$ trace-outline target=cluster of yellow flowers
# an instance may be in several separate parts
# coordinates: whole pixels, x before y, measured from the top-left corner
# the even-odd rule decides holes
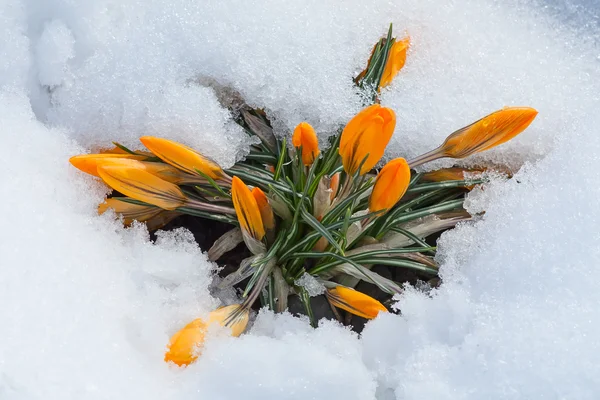
[[[437,230],[447,228],[462,219],[456,218],[432,228],[425,224],[412,231],[404,223],[429,215],[441,218],[440,212],[461,209],[462,201],[455,189],[470,186],[461,169],[450,169],[428,174],[412,174],[410,170],[424,163],[443,157],[462,158],[500,145],[522,132],[535,118],[537,111],[528,107],[511,107],[497,111],[451,134],[441,146],[409,161],[399,157],[388,161],[375,176],[370,174],[381,159],[395,129],[396,116],[393,110],[376,103],[363,109],[348,122],[339,135],[334,135],[329,148],[321,150],[317,135],[310,123],[302,122],[293,130],[291,150],[284,141],[252,127],[246,120],[248,130],[261,138],[262,144],[255,147],[247,159],[225,172],[218,164],[194,149],[169,139],[147,136],[139,139],[149,151],[132,151],[119,145],[102,153],[73,156],[69,161],[78,169],[99,178],[124,197],[111,197],[99,206],[99,214],[113,208],[127,226],[134,221],[146,222],[150,230],[157,229],[179,215],[188,214],[220,221],[235,227],[208,251],[213,260],[243,241],[253,255],[250,268],[242,266],[226,280],[232,285],[251,278],[243,294],[244,302],[213,310],[206,319],[195,319],[171,338],[164,360],[186,366],[198,357],[208,325],[216,323],[229,328],[233,336],[241,335],[248,322],[250,308],[267,287],[264,302],[279,311],[286,310],[288,293],[298,293],[311,317],[310,299],[305,290],[294,282],[307,272],[324,285],[326,298],[333,306],[364,318],[373,318],[387,308],[374,298],[353,289],[358,279],[368,280],[391,294],[402,290],[396,283],[369,270],[371,265],[380,264],[412,268],[427,274],[436,274],[436,263],[426,254],[434,251],[421,238]],[[409,39],[395,40],[389,31],[388,37],[376,44],[366,69],[355,80],[361,86],[372,84],[375,93],[390,83],[405,63]],[[435,182],[420,185],[420,181]]]

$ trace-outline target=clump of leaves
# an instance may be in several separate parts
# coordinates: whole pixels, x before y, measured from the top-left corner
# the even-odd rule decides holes
[[[389,295],[402,292],[399,283],[373,272],[371,267],[378,265],[411,270],[424,280],[437,278],[438,268],[434,259],[436,248],[426,243],[423,238],[471,218],[463,209],[465,189],[483,182],[481,178],[465,178],[464,170],[453,169],[426,174],[415,173],[410,169],[441,157],[463,158],[501,144],[520,133],[533,121],[538,112],[528,107],[505,108],[451,134],[440,147],[409,161],[399,157],[388,162],[377,173],[374,169],[380,161],[397,125],[394,110],[377,104],[377,95],[382,87],[389,84],[405,63],[409,39],[395,40],[390,26],[389,34],[376,44],[366,69],[354,81],[374,104],[367,106],[338,131],[331,134],[325,147],[320,149],[318,137],[310,124],[303,122],[296,127],[288,145],[288,137],[274,137],[270,123],[262,111],[242,108],[239,122],[249,134],[260,139],[246,158],[227,170],[192,148],[164,138],[144,137],[140,139],[149,152],[132,151],[120,145],[106,153],[75,156],[69,161],[80,170],[99,177],[108,185],[126,197],[112,197],[98,207],[101,213],[110,207],[123,216],[126,225],[135,220],[146,222],[151,229],[157,229],[178,215],[187,214],[231,224],[231,230],[217,240],[208,253],[214,261],[243,242],[252,254],[237,270],[224,278],[220,285],[232,286],[248,280],[242,294],[243,303],[212,311],[207,323],[196,319],[174,336],[165,359],[181,365],[189,364],[197,357],[207,324],[215,321],[231,329],[236,337],[245,330],[249,310],[259,298],[266,307],[280,312],[286,310],[289,296],[298,296],[313,324],[317,324],[311,306],[311,290],[302,284],[307,276],[315,282],[333,306],[365,318],[371,318],[387,310],[379,301],[354,289],[360,280],[370,282]]]

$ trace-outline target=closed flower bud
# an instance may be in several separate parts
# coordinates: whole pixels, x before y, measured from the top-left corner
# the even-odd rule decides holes
[[[330,194],[330,200],[332,203],[337,194],[339,189],[340,181],[340,175],[342,175],[338,172],[331,177],[330,184],[331,193]]]
[[[483,172],[483,169],[469,169],[458,167],[454,167],[450,168],[443,168],[438,170],[427,172],[422,175],[421,180],[431,182],[440,182],[450,180],[463,180],[467,179],[467,175],[474,174],[479,174]]]
[[[475,153],[490,149],[511,139],[527,128],[538,114],[535,109],[527,107],[512,107],[497,111],[466,127],[454,133],[448,137],[442,146],[442,151],[446,156],[456,158],[463,158]]]
[[[198,172],[199,171],[213,179],[228,179],[218,164],[194,150],[180,143],[166,139],[148,136],[139,139],[152,153],[165,162],[177,168],[190,174],[199,175]]]
[[[247,326],[250,313],[246,310],[240,310],[240,305],[231,305],[212,311],[209,315],[206,321],[199,318],[191,322],[172,336],[166,353],[164,358],[165,362],[172,362],[180,366],[188,365],[196,360],[200,354],[204,343],[207,330],[210,325],[214,323],[230,328],[231,336],[237,337],[241,335]],[[231,317],[235,314],[235,317]]]
[[[69,161],[73,166],[82,171],[89,174],[94,176],[99,177],[97,169],[98,165],[102,162],[107,160],[114,159],[143,160],[148,157],[142,155],[120,154],[105,153],[103,154],[89,154],[74,156],[69,159]]]
[[[187,201],[186,197],[178,186],[159,178],[152,174],[141,169],[114,165],[102,165],[98,167],[98,172],[100,176],[106,184],[115,190],[131,198],[168,210],[173,210],[184,205]]]
[[[386,211],[390,209],[402,198],[408,187],[411,176],[410,169],[407,162],[404,158],[397,158],[387,163],[381,170],[377,176],[369,201],[369,211],[372,212]]]
[[[378,103],[364,109],[351,119],[344,129],[341,135],[339,152],[341,156],[344,169],[349,175],[353,175],[362,164],[359,175],[363,175],[371,170],[379,161],[383,155],[385,149],[394,132],[396,120],[395,113],[389,108],[381,107]]]
[[[98,215],[102,214],[109,209],[113,209],[117,214],[122,216],[124,225],[129,227],[134,221],[145,222],[149,231],[153,231],[162,227],[181,214],[175,211],[169,211],[150,205],[146,205],[134,204],[126,201],[119,197],[116,197],[107,199],[98,206]]]
[[[318,140],[314,128],[309,124],[305,122],[301,122],[295,129],[293,133],[292,140],[293,145],[297,148],[302,148],[301,158],[304,165],[309,166],[313,163],[320,153],[318,145]]]
[[[526,129],[536,117],[538,113],[535,109],[528,107],[506,107],[487,116],[466,127],[462,128],[451,134],[439,148],[415,158],[409,162],[410,166],[414,167],[436,159],[445,157],[458,158],[464,158],[476,153],[490,149],[508,141]]]
[[[117,197],[106,199],[106,200],[98,206],[98,214],[101,215],[109,209],[113,209],[118,214],[122,215],[124,219],[124,223],[127,227],[135,220],[143,223],[163,211],[161,208],[151,205],[145,205],[135,204],[121,200]]]
[[[421,178],[422,181],[433,182],[439,182],[457,180],[466,180],[474,178],[473,175],[479,175],[484,172],[484,169],[468,169],[457,167],[450,168],[444,168],[437,170],[428,172],[423,174]],[[463,186],[469,190],[473,189],[473,185],[472,185]]]
[[[161,162],[155,162],[139,161],[131,159],[121,158],[109,158],[98,160],[98,165],[110,165],[128,167],[141,169],[166,181],[174,184],[193,183],[206,183],[206,180],[196,175],[187,174],[168,164]]]
[[[251,192],[257,203],[258,208],[260,212],[261,218],[265,229],[270,230],[275,227],[275,222],[273,210],[265,193],[258,187],[254,187]]]
[[[372,319],[376,317],[379,312],[388,312],[384,305],[375,299],[361,292],[342,286],[337,286],[334,288],[328,289],[325,293],[330,302],[336,307],[340,308],[353,314],[368,319]]]
[[[247,233],[256,240],[261,240],[265,234],[265,230],[260,211],[257,202],[250,189],[246,186],[242,180],[237,177],[233,177],[231,192],[233,204],[236,212],[237,217],[243,232]]]
[[[389,52],[387,61],[381,78],[379,87],[382,88],[388,86],[401,69],[404,67],[406,59],[407,51],[409,47],[410,40],[408,37],[401,40],[396,40],[391,47]]]

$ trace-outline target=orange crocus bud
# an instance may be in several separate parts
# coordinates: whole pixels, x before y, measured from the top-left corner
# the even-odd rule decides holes
[[[363,175],[372,169],[379,161],[383,155],[385,149],[394,132],[396,121],[395,113],[390,108],[382,107],[377,103],[364,109],[360,112],[348,122],[341,135],[339,153],[341,156],[344,169],[349,175],[353,175],[358,169],[361,164],[360,175]]]
[[[249,312],[246,310],[240,310],[240,305],[229,305],[231,306],[222,307],[210,313],[206,322],[199,318],[194,320],[177,332],[171,337],[167,352],[165,354],[164,362],[172,362],[180,366],[188,365],[196,360],[200,354],[204,343],[206,331],[211,324],[215,323],[230,328],[230,336],[239,337],[246,327],[249,319]],[[231,317],[235,312],[235,318]]]
[[[122,198],[114,197],[106,200],[98,206],[98,214],[100,215],[107,211],[109,208],[114,210],[118,214],[122,215],[124,219],[124,223],[127,227],[135,220],[142,222],[146,221],[163,211],[161,208],[151,205],[146,205],[134,204],[120,199]]]
[[[470,125],[455,132],[448,137],[442,146],[442,150],[447,157],[459,158],[463,158],[475,153],[487,150],[506,142],[520,133],[528,127],[538,114],[537,110],[529,107],[513,107],[500,110],[493,113]]]
[[[369,201],[369,211],[372,212],[386,211],[390,209],[402,198],[408,187],[411,176],[410,169],[407,162],[404,158],[396,158],[387,163],[381,170],[377,176]]]
[[[313,127],[306,122],[301,122],[295,129],[293,133],[292,140],[293,145],[297,148],[302,148],[302,161],[304,165],[309,166],[313,163],[320,153],[317,136]]]
[[[228,179],[228,178],[217,163],[204,156],[193,149],[186,146],[180,143],[166,139],[148,136],[144,136],[139,139],[152,153],[165,162],[177,168],[190,174],[199,175],[198,170],[213,179]]]
[[[186,197],[179,187],[171,183],[157,177],[142,169],[115,165],[101,165],[97,167],[100,176],[106,184],[115,190],[137,200],[168,210],[173,210],[184,205],[187,201]]]
[[[330,184],[331,193],[330,194],[330,200],[332,203],[334,199],[338,192],[340,183],[340,173],[338,172],[331,177]]]
[[[336,307],[340,308],[358,316],[369,319],[375,318],[379,312],[388,312],[384,305],[375,299],[361,292],[342,286],[337,286],[334,288],[328,289],[325,293],[330,302]]]
[[[423,174],[421,178],[422,181],[435,182],[449,181],[456,180],[467,180],[473,178],[474,180],[474,175],[479,175],[485,171],[485,169],[469,169],[458,167],[453,167],[451,168],[444,168],[437,170],[428,172]],[[474,187],[473,185],[463,186],[469,190],[470,190]]]
[[[508,141],[520,133],[528,127],[538,114],[537,110],[529,107],[508,107],[490,114],[470,125],[458,130],[451,134],[439,148],[415,158],[409,162],[410,166],[414,167],[436,159],[445,157],[458,158],[465,158],[475,153],[485,151]]]
[[[73,166],[82,171],[89,174],[94,176],[99,177],[97,169],[99,163],[111,159],[143,160],[149,158],[143,155],[119,154],[106,153],[102,154],[87,154],[70,157],[69,161]]]
[[[251,192],[257,203],[258,208],[260,212],[261,218],[265,229],[270,230],[275,227],[275,222],[273,210],[265,193],[258,187],[254,187]]]
[[[187,174],[168,164],[161,162],[155,162],[139,161],[131,159],[121,158],[107,158],[98,161],[98,165],[109,165],[136,168],[141,169],[164,180],[175,184],[190,183],[206,183],[206,180],[196,175]]]
[[[464,180],[468,178],[464,174],[479,174],[485,171],[482,169],[469,169],[458,167],[454,167],[450,168],[443,168],[438,170],[427,172],[422,175],[421,180],[425,181],[434,182],[439,182],[451,180]]]
[[[260,241],[264,237],[265,231],[259,207],[256,200],[251,191],[244,183],[242,180],[237,177],[233,177],[231,190],[232,200],[242,231],[247,233],[253,238]]]
[[[120,197],[108,198],[104,203],[101,203],[98,207],[98,214],[102,214],[109,209],[113,209],[116,213],[123,216],[123,222],[125,226],[130,226],[134,221],[145,222],[149,231],[153,231],[162,227],[181,214],[175,211],[169,211],[150,205],[133,204],[124,200]]]
[[[410,39],[407,37],[401,40],[396,40],[391,47],[389,52],[387,61],[381,78],[379,87],[382,88],[388,86],[401,69],[404,67],[406,59],[407,51],[409,47]]]

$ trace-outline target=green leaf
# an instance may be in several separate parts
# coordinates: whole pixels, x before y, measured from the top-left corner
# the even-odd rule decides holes
[[[308,234],[299,242],[292,247],[287,250],[284,254],[280,256],[280,261],[283,262],[287,261],[291,254],[300,249],[307,247],[312,248],[315,244],[310,242],[312,241],[316,242],[322,235],[318,232],[312,232]],[[325,230],[334,230],[338,229],[342,227],[345,221],[341,221],[328,225],[324,225]],[[377,213],[369,213],[368,215],[352,217],[349,219],[349,223],[352,223],[367,218],[376,214]]]
[[[404,203],[400,203],[381,219],[383,223],[378,221],[377,224],[370,234],[379,239],[393,227],[397,225],[396,219],[411,214],[404,211],[414,208],[427,201],[443,195],[447,189],[438,189],[421,195],[416,198]],[[439,201],[432,207],[444,203]],[[428,210],[428,208],[421,208],[421,210]],[[414,210],[411,212],[417,212],[420,210]]]
[[[313,328],[317,328],[317,322],[312,309],[310,297],[308,293],[305,288],[301,287],[300,286],[297,290],[299,291],[299,296],[301,301],[304,306],[307,315],[308,315],[311,325]]]
[[[459,199],[437,204],[433,206],[427,207],[416,211],[404,213],[390,221],[389,226],[392,227],[398,225],[396,224],[407,222],[421,217],[440,212],[452,210],[463,206],[464,202],[464,199]]]
[[[136,153],[123,145],[119,144],[121,143],[115,142],[113,141],[112,143],[117,147],[122,150],[129,154],[136,155],[140,155]]]
[[[197,173],[207,180],[210,185],[217,190],[220,194],[226,198],[230,199],[231,195],[223,190],[216,182],[214,179],[209,176],[198,169],[194,168]]]
[[[417,173],[412,176],[408,187],[410,188],[414,186],[421,178],[423,174],[424,173],[420,172],[418,173]]]
[[[286,138],[284,137],[281,142],[281,145],[279,151],[279,155],[277,163],[275,170],[274,177],[275,180],[279,180],[279,178],[281,175],[282,170],[286,154],[287,154],[286,147]]]
[[[317,275],[326,272],[339,265],[345,263],[351,264],[355,262],[363,264],[367,264],[363,259],[369,259],[381,254],[402,254],[420,252],[424,252],[431,249],[435,249],[435,247],[426,246],[421,248],[417,247],[398,249],[374,250],[356,254],[341,256],[337,254],[329,252],[302,252],[294,253],[291,257],[306,258],[324,258],[326,257],[335,258],[335,261],[326,262],[313,267],[308,273],[312,275]]]
[[[239,223],[236,218],[228,215],[211,213],[191,208],[184,207],[176,208],[176,211],[186,214],[213,220],[230,224],[235,226],[239,226]]]
[[[412,240],[417,244],[418,244],[424,247],[428,247],[428,244],[426,242],[409,231],[398,227],[394,227],[390,229],[390,230],[401,234]],[[430,250],[418,250],[421,252],[427,252],[433,254],[435,254],[436,247],[431,247]]]
[[[470,186],[480,184],[487,182],[487,179],[475,179],[471,180],[460,180],[431,183],[415,185],[407,190],[407,193],[417,193],[435,190],[442,189],[462,187]]]
[[[246,159],[249,160],[255,161],[266,164],[272,164],[274,165],[278,160],[274,155],[265,153],[254,152],[250,152],[247,156],[246,154]]]
[[[275,311],[275,287],[274,277],[271,275],[269,278],[269,280],[267,288],[267,299],[269,308],[273,311]]]
[[[367,191],[368,191],[373,184],[369,182],[362,187],[335,205],[323,218],[323,223],[325,224],[337,220],[340,216],[345,214],[349,210],[353,212],[352,204]]]
[[[243,170],[238,167],[233,167],[227,171],[229,174],[237,176],[245,182],[257,186],[261,187],[265,191],[269,189],[269,184],[281,191],[287,193],[293,193],[288,187],[283,185],[276,181],[259,176]],[[243,166],[252,169],[247,164]]]
[[[437,275],[438,271],[437,269],[427,265],[412,261],[400,259],[388,258],[382,258],[374,257],[367,259],[361,260],[361,263],[368,264],[375,264],[392,266],[412,269],[421,273],[429,275]]]
[[[302,216],[305,222],[309,224],[314,229],[321,234],[321,236],[325,237],[330,244],[343,255],[344,251],[335,240],[331,234],[318,220],[303,207],[301,207]]]

